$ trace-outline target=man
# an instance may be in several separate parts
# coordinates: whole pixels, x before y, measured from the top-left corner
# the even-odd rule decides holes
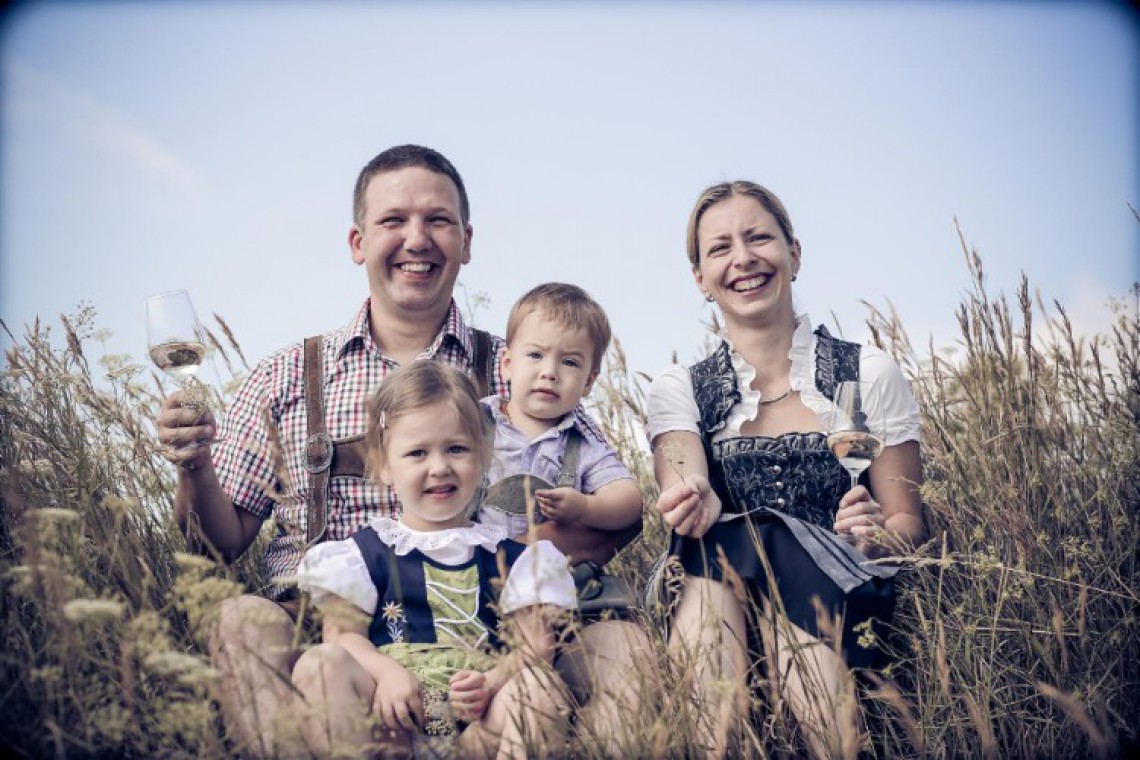
[[[222,604],[210,642],[211,659],[223,675],[217,698],[237,739],[249,750],[264,755],[294,752],[296,738],[288,709],[293,695],[289,676],[296,661],[293,640],[297,604],[286,581],[294,575],[307,544],[320,539],[344,539],[380,514],[399,514],[393,493],[364,477],[354,445],[363,433],[365,398],[396,366],[420,357],[443,361],[469,372],[491,392],[505,393],[496,358],[503,341],[468,328],[451,297],[459,269],[470,261],[472,235],[467,194],[460,175],[444,156],[428,148],[406,144],[386,150],[364,166],[354,189],[354,219],[348,237],[352,260],[366,270],[370,296],[349,325],[277,352],[259,363],[239,392],[219,431],[211,414],[181,405],[181,392],[165,400],[156,428],[167,459],[180,467],[175,502],[176,520],[192,541],[201,536],[228,562],[246,552],[266,519],[274,518],[278,529],[265,554],[266,569],[277,582],[267,593],[271,598],[245,595]],[[620,664],[632,665],[632,648],[644,646],[642,634],[627,623],[589,625],[581,640],[591,653],[608,655],[604,673],[625,673]],[[575,558],[607,561],[628,537],[572,525],[549,525],[544,534]],[[217,433],[222,440],[211,454],[209,443]]]

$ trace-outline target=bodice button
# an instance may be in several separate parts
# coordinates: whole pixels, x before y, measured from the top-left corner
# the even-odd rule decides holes
[[[776,503],[780,506],[785,506],[786,502],[784,498],[781,497],[776,499]]]
[[[783,489],[785,484],[781,481],[776,481],[774,485],[776,489]]]
[[[781,473],[782,469],[779,465],[774,465],[771,469],[771,470],[773,474],[778,475]]]

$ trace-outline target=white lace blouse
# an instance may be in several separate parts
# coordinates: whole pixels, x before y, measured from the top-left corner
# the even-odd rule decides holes
[[[868,418],[887,447],[911,440],[920,440],[920,417],[918,405],[900,367],[889,354],[875,347],[863,345],[860,352],[860,380],[874,383],[875,392],[866,400]],[[647,434],[650,442],[665,432],[686,431],[699,434],[699,413],[695,400],[690,372],[686,366],[672,365],[655,378],[647,393]],[[809,315],[800,312],[789,355],[791,361],[790,388],[799,394],[803,404],[816,414],[822,432],[832,427],[833,404],[815,386],[815,337]],[[731,350],[731,359],[742,399],[730,411],[725,427],[712,436],[714,441],[740,436],[741,426],[757,417],[762,394],[751,387],[757,372],[737,351]],[[731,345],[725,332],[721,331],[718,336]]]
[[[308,593],[316,607],[324,606],[334,597],[348,601],[370,615],[375,615],[378,599],[378,593],[357,543],[351,539],[321,543],[309,549],[302,560],[297,576],[300,589]],[[503,587],[498,604],[499,612],[504,615],[529,606],[548,603],[565,609],[577,609],[577,595],[566,557],[549,541],[543,540],[527,547],[513,565]],[[402,522],[379,516],[368,524],[397,557],[405,556],[415,549],[439,564],[450,566],[462,565],[471,560],[478,546],[493,553],[507,537],[504,528],[476,523],[467,527],[428,532],[411,529]]]

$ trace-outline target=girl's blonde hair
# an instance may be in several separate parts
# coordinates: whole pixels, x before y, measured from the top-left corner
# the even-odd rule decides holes
[[[370,473],[376,477],[385,463],[387,439],[394,421],[413,411],[441,402],[451,403],[457,411],[464,429],[471,437],[481,470],[485,471],[490,463],[493,450],[494,427],[489,417],[482,409],[475,386],[467,375],[454,367],[433,360],[417,360],[398,369],[386,378],[376,392],[371,395],[366,403],[366,428],[365,435]]]

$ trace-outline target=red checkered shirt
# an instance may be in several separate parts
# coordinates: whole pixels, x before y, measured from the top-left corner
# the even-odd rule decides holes
[[[270,578],[293,577],[306,548],[308,472],[304,445],[308,437],[304,384],[303,342],[272,354],[259,363],[247,379],[221,423],[219,436],[226,440],[214,449],[214,463],[221,485],[235,505],[263,519],[276,518],[277,532],[266,550],[265,561]],[[365,302],[352,323],[323,335],[324,396],[327,434],[335,440],[362,434],[365,426],[365,402],[371,392],[399,365],[382,353],[369,332],[369,301]],[[327,540],[343,540],[379,515],[399,516],[400,506],[391,488],[352,475],[329,477]],[[475,340],[453,301],[442,330],[421,357],[442,361],[472,373]],[[266,426],[266,411],[280,437],[285,477],[276,474]],[[491,390],[505,397],[508,393],[496,360]],[[504,341],[493,336],[492,349],[500,352]]]

